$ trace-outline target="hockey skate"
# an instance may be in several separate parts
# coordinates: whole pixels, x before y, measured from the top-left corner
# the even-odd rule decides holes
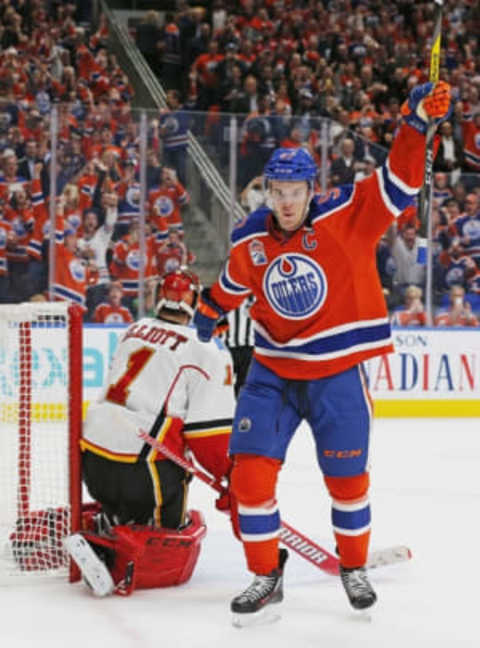
[[[355,610],[365,610],[373,606],[377,599],[376,594],[371,585],[368,579],[367,572],[365,567],[355,568],[345,568],[340,565],[339,568],[341,580],[350,602],[350,603]]]
[[[103,597],[111,594],[114,590],[115,585],[111,575],[107,567],[87,541],[80,533],[75,533],[65,538],[63,542],[67,551],[80,570],[84,581],[96,596]]]
[[[233,614],[232,620],[234,627],[242,627],[254,625],[261,623],[272,623],[280,618],[280,614],[277,606],[273,610],[271,605],[280,603],[283,599],[283,570],[288,557],[288,551],[283,548],[279,550],[279,566],[266,575],[256,575],[251,585],[240,594],[233,599],[231,603],[231,610]]]

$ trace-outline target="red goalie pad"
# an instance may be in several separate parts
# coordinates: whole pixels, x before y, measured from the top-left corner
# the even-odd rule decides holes
[[[115,593],[122,595],[129,595],[136,589],[143,589],[178,585],[188,581],[192,574],[198,559],[202,540],[206,533],[206,526],[200,512],[193,510],[189,512],[190,523],[183,530],[157,529],[149,526],[131,525],[120,525],[113,528],[113,537],[103,537],[87,532],[83,533],[84,537],[93,547],[99,555],[104,554],[109,569],[116,587]]]

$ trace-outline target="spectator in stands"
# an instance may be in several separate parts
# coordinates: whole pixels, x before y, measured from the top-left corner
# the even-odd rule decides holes
[[[453,134],[452,124],[449,120],[441,124],[439,128],[440,141],[438,150],[434,162],[434,171],[440,171],[448,173],[452,173],[451,182],[454,183],[458,180],[461,170],[464,164],[463,144]]]
[[[150,217],[150,220],[155,230],[164,233],[164,220],[168,229],[176,229],[182,237],[184,232],[181,210],[189,203],[190,199],[189,193],[178,179],[175,169],[164,166],[161,172],[161,181],[159,185],[151,189],[148,196]]]
[[[257,99],[257,110],[250,113],[244,123],[242,128],[239,161],[239,177],[241,186],[245,185],[252,178],[261,174],[266,163],[270,157],[276,145],[276,140],[273,119],[269,116],[268,99],[266,95],[259,95]]]
[[[467,172],[480,172],[480,110],[470,118],[464,118],[462,123],[464,148],[464,167]]]
[[[4,214],[11,226],[14,236],[10,241],[7,251],[8,266],[10,279],[9,284],[10,302],[19,302],[27,300],[31,293],[29,288],[28,275],[29,257],[27,249],[34,225],[34,215],[30,198],[26,190],[26,185],[18,185],[12,184],[8,187],[12,193],[11,199],[5,207]]]
[[[156,275],[153,254],[153,240],[149,236],[146,242],[145,256],[141,259],[139,236],[139,225],[138,221],[133,221],[129,227],[128,233],[119,240],[114,246],[112,260],[110,266],[110,272],[112,279],[120,281],[123,289],[124,297],[124,304],[128,306],[134,314],[133,305],[133,301],[138,294],[139,287],[140,265],[142,262],[145,280]]]
[[[9,300],[9,275],[8,260],[7,256],[9,249],[15,248],[17,244],[16,237],[11,224],[5,219],[2,212],[0,216],[0,304],[7,303]]]
[[[161,39],[161,35],[160,16],[158,12],[154,10],[150,10],[145,13],[137,25],[135,31],[136,44],[142,54],[156,76],[158,76],[161,72],[159,43]]]
[[[401,327],[412,326],[424,326],[427,324],[426,315],[422,301],[422,289],[414,284],[406,288],[404,296],[404,305],[396,308],[391,319],[392,325]]]
[[[55,262],[55,275],[53,293],[55,300],[66,301],[77,304],[85,308],[86,292],[88,281],[86,262],[78,255],[77,242],[77,235],[75,230],[64,218],[65,197],[61,196],[56,199]]]
[[[174,271],[180,268],[185,268],[194,261],[194,256],[189,252],[185,243],[181,238],[177,229],[170,228],[168,234],[168,238],[157,247],[156,252],[157,273],[160,278],[167,273]]]
[[[435,172],[433,178],[433,201],[435,206],[439,207],[443,206],[446,201],[452,197],[453,193],[449,183],[449,177],[447,173],[439,172]]]
[[[241,66],[236,62],[233,66],[231,75],[222,81],[219,87],[219,103],[222,112],[233,112],[232,107],[234,103],[243,93],[243,78]]]
[[[480,268],[480,215],[479,196],[474,192],[469,192],[465,198],[465,211],[453,224],[453,229],[456,235],[460,238],[460,242],[463,247],[466,254],[472,257]]]
[[[155,186],[160,184],[161,180],[161,174],[162,166],[160,163],[158,153],[153,150],[154,149],[149,149],[147,155],[147,162],[146,177],[147,191],[151,190]],[[130,158],[136,165],[136,160]]]
[[[228,86],[229,82],[232,82],[237,74],[236,68],[238,68],[240,73],[240,77],[243,78],[247,71],[247,66],[238,55],[238,48],[236,43],[231,42],[226,44],[224,58],[220,61],[218,63],[215,70],[218,83],[220,88]]]
[[[233,100],[230,105],[230,108],[233,113],[237,113],[248,114],[256,112],[258,109],[258,100],[259,96],[258,89],[258,82],[256,77],[249,73],[245,78],[243,86],[243,92],[239,93]]]
[[[423,288],[425,280],[425,264],[419,261],[420,253],[419,255],[420,241],[415,226],[411,224],[406,224],[397,235],[395,224],[391,227],[388,233],[391,247],[391,252],[394,259],[396,268],[393,280],[395,289],[399,295],[403,295],[406,288],[410,285],[415,285]]]
[[[17,189],[26,185],[28,180],[18,174],[18,159],[15,153],[12,149],[5,149],[2,155],[1,164],[0,187],[0,199],[9,200],[12,196],[12,192]]]
[[[77,241],[77,248],[79,256],[84,260],[89,270],[89,283],[86,294],[86,305],[90,315],[98,304],[104,299],[109,278],[107,259],[107,252],[109,248],[117,216],[116,196],[112,194],[112,201],[106,211],[106,218],[103,224],[99,226],[97,213],[92,210],[85,212],[82,222],[82,232]]]
[[[391,251],[391,245],[387,236],[383,236],[378,243],[376,253],[376,261],[377,269],[388,310],[390,310],[398,305],[400,298],[395,291],[393,279],[396,271],[396,263]]]
[[[93,316],[92,321],[96,323],[116,324],[117,323],[129,323],[133,322],[133,317],[129,309],[122,305],[122,300],[123,290],[120,282],[110,282],[106,295],[106,301],[103,301],[96,306]]]
[[[191,91],[198,95],[198,102],[199,108],[206,111],[213,104],[217,103],[218,83],[218,78],[216,72],[217,65],[223,59],[223,55],[219,53],[219,45],[216,39],[210,41],[207,52],[199,54],[193,63],[189,76],[191,88]]]
[[[448,249],[440,253],[436,270],[436,282],[440,290],[443,292],[450,290],[453,285],[459,285],[466,288],[468,278],[475,274],[477,268],[475,263],[471,257],[466,255],[458,236],[451,239]]]
[[[25,142],[25,148],[24,157],[21,158],[18,163],[18,175],[29,181],[33,179],[35,164],[40,161],[38,157],[38,152],[37,141],[34,139],[30,139]]]
[[[442,206],[442,208],[447,218],[447,223],[449,226],[454,223],[457,218],[461,216],[461,212],[458,201],[453,197],[446,200]]]
[[[161,111],[159,118],[159,135],[163,141],[163,146],[164,164],[175,169],[181,183],[185,186],[187,178],[187,171],[186,164],[187,160],[188,138],[188,134],[190,118],[187,112],[183,110],[180,101],[180,93],[173,89],[168,91],[166,99],[168,107],[167,111]]]
[[[341,153],[339,157],[333,160],[331,167],[331,181],[332,185],[337,186],[345,184],[352,184],[354,180],[355,174],[360,168],[359,161],[355,156],[354,152],[355,148],[355,143],[353,139],[345,138],[341,144]]]
[[[449,295],[449,305],[448,310],[437,314],[434,321],[435,326],[444,326],[455,327],[460,326],[471,327],[475,327],[479,326],[479,322],[477,318],[472,312],[470,303],[465,300],[465,289],[459,285],[454,285],[450,288]]]

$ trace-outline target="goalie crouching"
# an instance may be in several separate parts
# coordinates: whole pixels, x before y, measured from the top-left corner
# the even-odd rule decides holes
[[[198,462],[219,481],[228,476],[231,465],[227,452],[234,407],[231,356],[218,340],[205,345],[198,341],[195,329],[188,326],[194,310],[199,289],[198,279],[188,271],[179,270],[163,276],[158,289],[157,318],[142,318],[130,326],[119,341],[101,398],[89,407],[81,439],[83,479],[92,498],[98,503],[85,507],[83,517],[85,530],[68,536],[64,541],[66,549],[81,571],[84,579],[96,595],[103,596],[113,593],[128,595],[135,589],[178,585],[189,580],[195,567],[207,528],[199,511],[186,511],[188,474],[140,438],[139,430],[148,430],[150,435],[181,457],[189,450]],[[215,502],[220,509],[235,510],[226,491]]]

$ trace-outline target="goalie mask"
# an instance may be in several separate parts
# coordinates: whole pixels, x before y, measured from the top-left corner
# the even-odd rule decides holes
[[[157,297],[156,314],[158,315],[162,309],[167,309],[171,311],[183,312],[192,317],[194,312],[198,295],[200,288],[199,279],[195,274],[187,270],[182,270],[178,269],[163,276],[160,281],[157,288]]]

